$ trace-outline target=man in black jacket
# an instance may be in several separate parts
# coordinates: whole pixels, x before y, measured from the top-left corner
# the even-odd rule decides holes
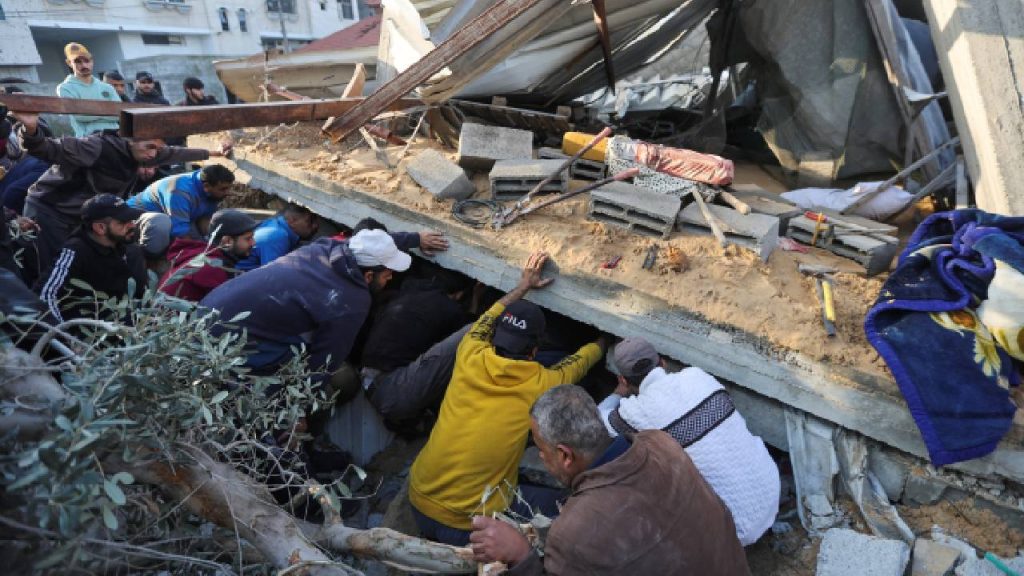
[[[205,88],[204,84],[199,78],[193,77],[187,77],[183,82],[183,89],[187,98],[177,103],[178,106],[198,106],[215,105],[219,104],[215,97],[205,94]]]
[[[100,194],[86,201],[81,210],[82,225],[66,242],[55,263],[38,290],[53,320],[58,323],[75,318],[101,316],[101,298],[138,297],[145,291],[147,277],[141,248],[136,242],[136,220],[143,212],[127,205],[122,199],[110,194]],[[129,279],[134,279],[135,291],[129,295]],[[71,280],[77,280],[90,287],[84,288]]]
[[[163,96],[157,88],[154,77],[149,72],[141,71],[136,74],[135,87],[135,95],[132,102],[161,105],[170,105],[169,101]]]
[[[140,168],[202,160],[215,156],[222,156],[232,147],[225,143],[220,150],[209,150],[169,147],[160,139],[145,140],[124,138],[111,131],[107,131],[83,137],[45,138],[38,129],[38,114],[11,112],[22,125],[20,131],[24,147],[28,153],[53,165],[29,190],[24,213],[40,225],[40,231],[37,243],[40,265],[45,268],[51,265],[64,241],[81,221],[80,216],[84,201],[99,194],[108,193],[123,199],[132,194],[136,186]]]

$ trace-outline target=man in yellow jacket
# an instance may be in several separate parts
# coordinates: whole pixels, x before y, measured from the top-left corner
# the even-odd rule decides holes
[[[460,546],[468,544],[472,516],[505,510],[512,503],[511,496],[517,486],[518,465],[524,451],[530,424],[529,408],[544,392],[558,385],[577,383],[601,358],[608,344],[602,339],[587,345],[549,369],[533,360],[545,322],[543,312],[536,305],[520,299],[531,289],[545,287],[553,280],[540,275],[548,254],[538,252],[531,255],[517,286],[497,302],[478,319],[459,345],[453,374],[430,438],[411,468],[409,496],[421,535],[432,540]]]

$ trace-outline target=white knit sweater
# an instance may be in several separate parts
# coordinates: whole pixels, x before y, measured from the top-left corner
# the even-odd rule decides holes
[[[778,512],[780,493],[780,482],[778,469],[761,439],[748,431],[745,421],[737,410],[706,435],[685,448],[697,468],[732,513],[740,543],[745,546],[752,544],[771,527]],[[605,424],[614,437],[617,433],[608,422],[609,414],[617,407],[623,420],[637,430],[662,429],[676,421],[722,387],[714,377],[697,368],[688,368],[670,375],[662,368],[656,368],[641,383],[639,395],[623,398],[613,393],[598,406]]]

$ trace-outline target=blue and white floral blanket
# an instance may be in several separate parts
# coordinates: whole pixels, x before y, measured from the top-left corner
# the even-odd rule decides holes
[[[1009,396],[1009,387],[1020,385],[1024,352],[1024,217],[1005,217],[978,210],[963,210],[933,214],[918,227],[866,318],[864,327],[868,338],[890,368],[920,430],[934,466],[980,457],[992,452],[1011,426],[1016,408]]]

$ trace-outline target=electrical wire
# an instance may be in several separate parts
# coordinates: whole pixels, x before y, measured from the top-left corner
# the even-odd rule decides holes
[[[502,209],[501,203],[495,200],[473,199],[466,199],[454,203],[452,207],[452,216],[459,221],[475,228],[481,228],[493,222],[494,218]],[[486,212],[483,214],[479,213],[482,210]]]

